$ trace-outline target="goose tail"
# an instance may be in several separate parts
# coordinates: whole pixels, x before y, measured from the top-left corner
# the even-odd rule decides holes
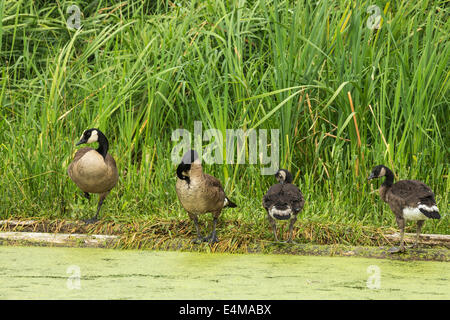
[[[435,203],[433,203],[430,205],[426,205],[419,202],[418,208],[427,218],[436,219],[440,219],[441,217],[439,213],[439,211]]]

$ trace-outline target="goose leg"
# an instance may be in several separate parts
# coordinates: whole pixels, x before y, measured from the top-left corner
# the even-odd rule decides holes
[[[108,194],[110,192],[108,192],[100,194],[99,199],[99,200],[96,213],[94,217],[83,221],[86,223],[89,224],[95,223],[99,221],[98,219],[98,215],[103,204],[104,200]]]
[[[275,238],[275,241],[279,241],[277,236],[277,232],[276,223],[274,219],[268,214],[268,219],[270,224],[272,228],[273,233]]]
[[[290,221],[289,230],[289,236],[287,241],[288,243],[292,243],[293,228],[294,224],[295,223],[297,219],[297,215],[293,215]]]
[[[397,218],[397,223],[400,230],[400,247],[398,248],[394,247],[389,250],[390,253],[396,253],[405,252],[404,240],[404,236],[405,220],[402,218]]]
[[[213,217],[213,227],[212,232],[209,237],[205,237],[204,240],[205,241],[210,242],[208,243],[213,244],[219,241],[216,235],[216,228],[218,217],[218,215],[221,213],[217,214],[216,213]]]
[[[198,216],[194,214],[189,213],[189,217],[193,220],[195,227],[196,228],[197,238],[192,241],[197,244],[202,242],[203,240],[202,236],[201,235],[198,223]]]
[[[424,220],[418,220],[417,223],[416,236],[415,243],[409,248],[417,248],[418,246],[418,242],[422,227],[424,223]]]
[[[403,226],[401,229],[400,247],[400,252],[404,252],[405,251],[404,240],[404,223]]]

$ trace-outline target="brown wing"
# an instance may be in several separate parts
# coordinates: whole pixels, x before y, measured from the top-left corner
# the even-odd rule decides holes
[[[223,206],[224,204],[225,197],[225,193],[220,181],[216,178],[210,175],[206,174],[204,174],[205,188],[205,192],[208,196],[210,198],[215,200],[219,205]]]
[[[110,179],[112,187],[113,185],[114,187],[117,183],[118,179],[118,172],[115,160],[112,156],[108,153],[105,158],[105,162],[110,169],[111,171]]]
[[[415,180],[401,180],[394,184],[391,188],[391,194],[397,197],[402,199],[406,205],[411,206],[415,206],[419,202],[426,205],[431,206],[437,205],[436,204],[433,191],[425,184],[423,182]]]
[[[301,191],[300,190],[296,185],[290,183],[284,185],[283,190],[291,201],[292,207],[295,211],[299,212],[303,208],[305,201]]]
[[[305,201],[303,196],[300,190],[296,185],[289,183],[285,184],[276,184],[270,187],[266,194],[263,198],[263,207],[267,210],[273,205],[279,202],[289,203],[293,209],[297,212],[303,209]]]
[[[224,191],[220,181],[216,178],[210,175],[206,174],[204,174],[205,181],[205,185],[209,188],[211,188],[216,189],[220,191]]]
[[[263,198],[263,207],[267,210],[269,209],[271,205],[275,203],[275,202],[278,198],[281,191],[282,184],[274,184],[276,185],[272,185],[266,193]]]

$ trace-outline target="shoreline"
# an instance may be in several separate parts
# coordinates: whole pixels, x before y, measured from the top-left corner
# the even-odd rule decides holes
[[[328,244],[309,242],[282,243],[261,239],[247,243],[234,239],[224,238],[212,246],[207,243],[193,244],[189,236],[189,232],[181,235],[167,236],[156,233],[149,233],[147,229],[139,231],[129,225],[114,223],[114,228],[107,222],[100,222],[95,225],[86,226],[83,222],[60,220],[53,221],[43,220],[1,220],[0,225],[0,245],[51,246],[60,247],[132,249],[194,252],[249,254],[282,254],[312,256],[331,256],[358,257],[410,261],[435,261],[450,262],[450,251],[449,247],[450,235],[436,235],[424,234],[420,239],[420,246],[416,249],[409,249],[406,253],[398,254],[392,254],[387,251],[392,245],[390,239],[394,240],[399,236],[394,233],[384,234],[386,242],[379,245],[354,245],[338,243]],[[106,225],[106,232],[97,233],[93,231],[102,225]],[[414,234],[408,234],[404,236],[407,242],[414,240]]]

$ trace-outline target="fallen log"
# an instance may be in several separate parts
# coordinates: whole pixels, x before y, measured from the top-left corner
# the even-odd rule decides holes
[[[0,232],[0,241],[17,242],[24,242],[39,243],[59,245],[70,246],[93,247],[109,247],[118,241],[118,236],[108,235],[99,235],[77,234],[48,233],[34,232]]]
[[[434,246],[444,246],[450,249],[450,235],[436,234],[421,234],[418,239],[419,244]],[[416,233],[404,233],[404,239],[406,243],[414,243],[416,237]],[[400,233],[394,233],[392,234],[386,234],[384,235],[386,239],[397,242],[400,241]]]
[[[22,221],[12,220],[1,220],[0,223],[0,225],[6,225],[17,226],[21,226],[32,225],[36,223],[36,221],[34,220],[26,220]]]

